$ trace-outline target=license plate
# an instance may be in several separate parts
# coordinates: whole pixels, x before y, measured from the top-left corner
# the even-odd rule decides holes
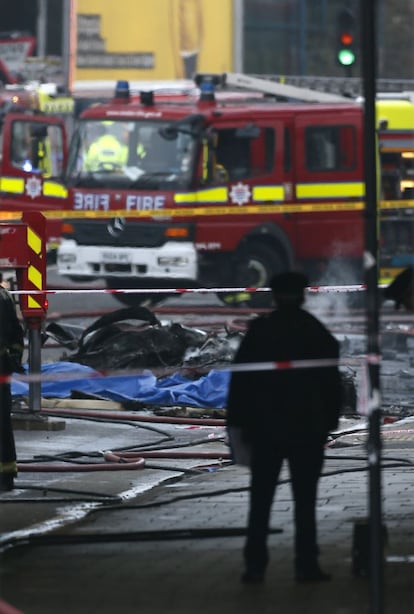
[[[130,263],[131,259],[130,258],[130,254],[125,252],[110,251],[106,251],[101,254],[103,263],[113,263],[126,264]]]

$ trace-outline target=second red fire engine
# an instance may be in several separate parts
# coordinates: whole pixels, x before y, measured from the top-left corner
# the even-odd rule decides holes
[[[201,287],[267,287],[270,274],[295,267],[304,269],[314,283],[361,283],[363,279],[362,263],[364,228],[364,186],[362,128],[363,112],[361,104],[325,94],[325,101],[310,102],[281,101],[254,94],[214,94],[219,78],[210,75],[198,79],[199,96],[192,92],[172,97],[144,91],[139,100],[131,96],[127,82],[120,82],[114,100],[86,108],[79,117],[64,171],[64,126],[43,116],[10,116],[7,126],[11,147],[3,147],[3,182],[10,179],[35,209],[54,207],[65,220],[63,239],[58,251],[58,271],[76,280],[103,278],[109,288],[153,288]],[[19,134],[25,130],[42,145],[50,169],[41,168],[42,159],[20,162],[15,151]],[[266,293],[253,293],[249,296],[219,295],[227,301],[240,298],[256,305],[268,300]],[[142,302],[146,295],[117,295],[128,302]]]

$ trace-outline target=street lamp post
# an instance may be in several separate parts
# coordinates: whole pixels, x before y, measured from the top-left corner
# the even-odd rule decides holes
[[[379,330],[378,254],[379,235],[377,172],[376,160],[378,154],[376,132],[376,93],[377,47],[376,34],[377,0],[360,0],[360,6],[362,41],[361,45],[363,69],[364,111],[365,177],[365,252],[364,256],[367,297],[366,309],[367,317],[367,341],[369,400],[369,431],[367,449],[369,472],[369,502],[370,574],[371,614],[383,614],[383,543],[381,489],[381,446],[380,419]]]
[[[38,0],[37,9],[37,23],[36,27],[37,31],[37,56],[43,59],[46,55],[46,43],[47,21],[47,0]]]

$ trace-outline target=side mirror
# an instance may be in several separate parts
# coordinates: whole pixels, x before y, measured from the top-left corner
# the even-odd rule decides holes
[[[176,140],[178,137],[178,130],[174,127],[172,125],[159,129],[159,133],[165,140],[170,141]]]
[[[174,140],[178,137],[178,133],[187,134],[195,138],[201,137],[202,126],[205,120],[204,116],[200,114],[193,114],[180,120],[178,120],[164,127],[159,130],[160,135],[167,140]]]

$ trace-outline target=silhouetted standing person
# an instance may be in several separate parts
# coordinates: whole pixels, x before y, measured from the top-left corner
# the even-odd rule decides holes
[[[407,311],[414,311],[414,267],[408,267],[399,273],[391,283],[384,290],[383,295],[386,300],[395,300],[395,308],[398,310],[402,304]]]
[[[291,272],[278,275],[271,280],[271,288],[277,309],[253,320],[235,356],[235,363],[268,362],[319,359],[333,359],[333,366],[232,372],[228,400],[228,426],[241,427],[243,438],[251,447],[251,474],[249,511],[246,543],[244,549],[245,571],[241,578],[243,583],[259,583],[263,581],[269,558],[267,540],[271,508],[277,482],[284,459],[288,462],[295,505],[295,578],[298,582],[330,580],[330,576],[320,569],[318,561],[319,551],[317,541],[316,510],[317,488],[324,458],[324,450],[328,434],[337,427],[341,402],[341,381],[339,369],[335,363],[339,356],[339,344],[324,325],[302,307],[307,279],[303,274]]]
[[[15,306],[12,297],[0,283],[0,376],[9,375],[14,372],[23,370],[21,365],[24,343],[24,333],[17,317]],[[11,419],[12,400],[10,383],[0,381],[0,491],[11,491],[14,486],[14,479],[17,474],[16,451]],[[3,279],[0,273],[0,281]]]

